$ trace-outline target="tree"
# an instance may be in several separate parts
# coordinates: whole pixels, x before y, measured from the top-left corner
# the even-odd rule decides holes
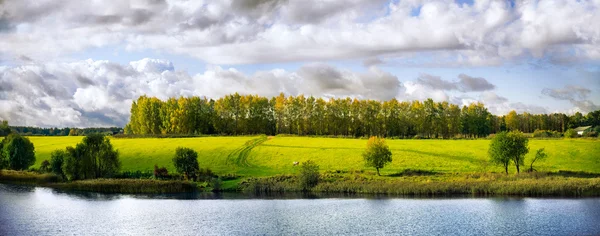
[[[372,167],[376,168],[378,177],[380,174],[379,169],[383,168],[386,164],[392,162],[392,154],[388,146],[383,138],[380,138],[373,136],[368,140],[366,149],[364,153],[363,152],[363,157],[367,167]]]
[[[65,151],[69,154],[65,156],[64,157],[64,158],[62,166],[62,171],[64,175],[69,181],[76,180],[81,178],[81,162],[79,157],[78,159],[79,154],[77,149],[72,147],[67,147]]]
[[[34,146],[28,138],[15,133],[10,133],[2,142],[2,154],[4,161],[8,163],[8,168],[16,170],[24,170],[28,168],[35,163],[35,153]]]
[[[536,150],[536,154],[534,158],[532,159],[529,170],[527,171],[532,172],[535,170],[533,167],[534,162],[538,160],[540,160],[540,161],[546,158],[547,156],[547,155],[544,148],[543,148]]]
[[[0,123],[0,136],[6,136],[10,134],[11,132],[11,130],[8,124],[8,121],[4,120],[1,122]]]
[[[178,173],[184,174],[188,179],[194,179],[196,178],[200,168],[198,163],[197,156],[198,158],[197,152],[190,148],[178,147],[173,158],[173,163]]]
[[[508,167],[511,161],[512,161],[516,168],[518,174],[520,171],[519,166],[523,165],[524,155],[528,153],[528,139],[521,132],[517,131],[513,131],[509,132],[503,132],[499,133],[492,139],[488,153],[490,157],[492,162],[503,165],[505,170],[505,173],[508,174]]]
[[[519,128],[519,118],[517,112],[514,110],[512,110],[506,115],[505,120],[507,128],[512,131],[514,130],[518,130]]]
[[[65,159],[69,154],[67,151],[58,149],[60,150],[56,150],[51,153],[50,166],[50,171],[55,174],[63,177],[64,179],[65,175],[62,167]]]
[[[299,171],[298,177],[300,188],[304,191],[310,190],[312,188],[317,185],[320,179],[319,168],[320,167],[310,160],[307,161],[302,163],[300,173]]]
[[[65,153],[55,153],[56,158],[61,159],[57,156],[62,156],[63,161],[62,166],[62,171],[68,180],[102,178],[111,177],[119,171],[121,164],[118,157],[119,155],[118,151],[113,148],[109,138],[100,134],[88,134],[84,139],[74,147],[68,147]]]

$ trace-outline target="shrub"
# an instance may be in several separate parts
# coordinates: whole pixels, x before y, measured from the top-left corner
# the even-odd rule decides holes
[[[48,160],[44,160],[41,164],[39,170],[40,172],[45,173],[50,172],[51,168],[50,170],[50,162]]]
[[[559,138],[563,135],[561,133],[556,131],[542,130],[535,130],[532,136],[535,138]]]
[[[578,136],[577,132],[576,131],[572,129],[567,129],[569,130],[565,131],[564,136],[566,138],[574,138]]]
[[[164,167],[159,168],[156,164],[154,167],[154,169],[153,174],[154,178],[159,179],[166,179],[170,178],[169,173],[168,175],[168,170]]]
[[[198,156],[197,152],[190,148],[178,147],[176,151],[175,155],[173,159],[173,163],[177,171],[182,174],[187,178],[185,179],[190,179],[195,180],[198,175],[200,168],[197,160],[197,156]]]
[[[198,172],[198,179],[201,181],[208,181],[218,176],[215,175],[211,169],[205,168],[200,168]]]
[[[319,170],[319,166],[317,165],[312,161],[308,160],[308,161],[302,163],[300,172],[299,173],[298,178],[300,186],[299,186],[303,191],[307,191],[314,187],[319,183],[320,177]]]
[[[584,132],[583,135],[583,137],[598,137],[598,133],[595,131],[587,131],[589,132]]]

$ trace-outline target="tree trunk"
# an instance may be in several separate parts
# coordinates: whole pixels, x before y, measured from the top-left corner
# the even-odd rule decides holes
[[[517,173],[518,175],[520,173],[519,166],[518,162],[514,165],[516,165]]]
[[[508,174],[508,164],[503,165],[505,166],[505,173]]]
[[[380,176],[379,168],[376,168],[377,172],[377,175]]]

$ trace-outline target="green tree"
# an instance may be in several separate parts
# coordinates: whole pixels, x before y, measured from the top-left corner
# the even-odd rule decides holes
[[[66,150],[62,150],[58,149],[59,150],[55,150],[51,153],[50,166],[50,171],[55,174],[60,176],[65,177],[62,167],[65,159],[69,154]]]
[[[65,155],[63,160],[62,167],[62,171],[65,177],[70,181],[74,180],[81,179],[81,161],[79,157],[81,156],[81,150],[77,150],[77,149],[72,147],[68,147],[67,146],[66,151],[69,155]]]
[[[10,133],[2,142],[2,155],[5,160],[4,162],[7,162],[9,168],[16,170],[24,170],[28,168],[35,163],[35,151],[33,143],[32,144],[28,138],[15,133]]]
[[[11,132],[11,130],[8,124],[8,121],[4,120],[1,122],[0,123],[0,136],[6,136],[10,134]]]
[[[567,129],[569,130],[565,131],[564,136],[566,138],[574,138],[578,136],[577,132],[576,131],[572,129]]]
[[[376,168],[377,175],[381,175],[379,169],[383,168],[387,163],[392,163],[392,154],[388,146],[383,138],[380,138],[373,136],[368,140],[366,149],[364,153],[363,152],[363,157],[367,167],[372,167]]]
[[[173,158],[173,163],[178,173],[184,174],[188,179],[195,179],[200,169],[197,158],[198,156],[197,152],[190,148],[178,147]]]
[[[535,170],[533,167],[534,162],[539,160],[540,161],[547,158],[547,154],[545,153],[545,149],[543,148],[536,150],[536,154],[534,158],[532,159],[529,170],[527,171],[532,172]]]
[[[320,180],[319,166],[311,160],[302,163],[300,171],[298,175],[298,179],[299,181],[300,187],[303,191],[307,191],[311,189],[315,186],[317,185]]]
[[[503,165],[505,170],[505,173],[508,174],[508,167],[511,161],[515,166],[518,174],[520,171],[520,167],[523,163],[525,154],[527,154],[529,150],[528,145],[528,139],[521,132],[517,131],[512,131],[510,132],[503,132],[499,133],[492,139],[488,153],[490,157],[492,162]]]
[[[118,151],[113,148],[109,138],[100,134],[89,134],[83,138],[82,142],[77,144],[74,149],[72,146],[67,148],[68,155],[61,153],[56,153],[57,156],[63,156],[62,171],[68,180],[103,178],[110,177],[117,173],[121,166]]]

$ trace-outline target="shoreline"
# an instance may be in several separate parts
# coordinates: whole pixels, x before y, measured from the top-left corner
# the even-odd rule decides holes
[[[600,197],[600,178],[595,176],[589,177],[564,177],[531,175],[515,176],[492,175],[486,179],[481,180],[473,179],[462,179],[432,180],[422,176],[415,176],[396,179],[374,179],[354,180],[342,179],[348,176],[329,176],[310,191],[299,191],[293,177],[284,175],[231,181],[229,188],[213,192],[211,187],[202,182],[195,182],[176,180],[135,179],[105,179],[83,180],[62,183],[58,177],[48,174],[40,174],[31,172],[11,171],[1,171],[0,176],[0,183],[41,187],[45,187],[61,191],[112,194],[207,194],[231,194],[246,196],[250,199],[266,197],[291,195],[306,198],[325,196],[347,196],[364,195],[376,197],[442,198],[465,197],[539,197],[543,198],[554,197],[567,198]],[[497,180],[495,176],[503,177]],[[337,177],[341,179],[332,179]]]

